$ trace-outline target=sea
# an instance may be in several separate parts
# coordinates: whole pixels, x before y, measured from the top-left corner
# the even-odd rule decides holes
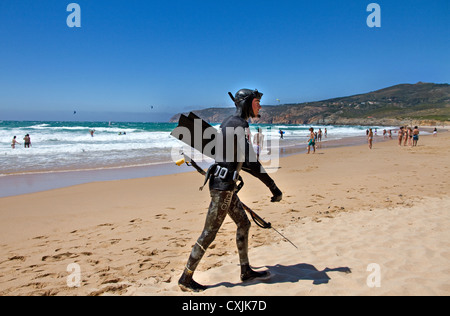
[[[11,174],[59,171],[73,171],[163,164],[173,162],[173,152],[177,152],[178,148],[182,151],[182,143],[169,134],[178,125],[174,123],[96,122],[53,122],[5,121],[0,123],[0,176]],[[306,141],[309,135],[308,128],[313,127],[317,132],[319,128],[324,132],[327,128],[327,137],[322,136],[322,142],[333,142],[340,139],[359,136],[364,136],[368,126],[324,126],[251,124],[250,129],[251,133],[255,134],[258,127],[262,128],[264,134],[267,139],[272,138],[278,141],[278,147],[285,149],[297,147],[306,147]],[[30,134],[31,142],[31,148],[25,148],[23,139],[26,134]],[[18,142],[15,149],[10,148],[14,135]],[[385,127],[374,127],[369,128],[377,128],[380,134]],[[280,139],[280,129],[284,132],[283,139]]]
[[[176,123],[100,122],[6,121],[0,121],[0,180],[4,185],[0,187],[0,196],[12,195],[4,191],[24,192],[19,188],[11,188],[6,181],[20,185],[19,176],[43,174],[51,175],[60,179],[64,173],[70,173],[69,179],[77,179],[76,173],[94,175],[94,171],[109,170],[106,180],[142,177],[153,175],[155,170],[165,170],[161,174],[174,173],[179,171],[174,167],[174,161],[179,158],[184,144],[169,134],[176,127]],[[261,124],[250,124],[250,133],[255,134],[260,127],[266,139],[276,140],[271,150],[280,152],[282,156],[305,151],[310,127],[317,131],[321,129],[323,134],[327,128],[327,136],[323,135],[321,144],[325,146],[339,143],[344,140],[359,139],[359,143],[365,142],[366,130],[370,127],[381,135],[384,129],[397,129],[396,127],[366,126],[301,125]],[[24,147],[24,138],[27,133],[32,141],[29,149]],[[41,177],[39,181],[34,187],[44,188],[43,183],[49,180]],[[94,181],[89,177],[84,176],[76,183]],[[14,135],[19,143],[14,150],[11,145]],[[120,172],[119,176],[111,176],[112,171]],[[284,132],[282,140],[280,137],[280,129]],[[97,181],[106,179],[98,176]],[[153,173],[144,172],[152,169]],[[24,181],[30,182],[29,176]],[[214,125],[217,129],[219,124]]]

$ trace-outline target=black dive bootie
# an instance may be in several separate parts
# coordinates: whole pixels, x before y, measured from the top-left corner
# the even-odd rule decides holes
[[[186,292],[190,291],[195,292],[200,292],[204,291],[208,288],[196,282],[191,278],[193,277],[184,273],[183,274],[180,279],[179,278],[178,284],[182,291]]]
[[[240,277],[243,282],[256,279],[267,279],[269,276],[270,278],[270,273],[267,271],[259,272],[252,270],[250,266],[248,265],[244,265],[242,266],[241,267],[241,275]]]

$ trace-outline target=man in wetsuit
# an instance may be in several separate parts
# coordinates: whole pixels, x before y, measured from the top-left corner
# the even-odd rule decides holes
[[[200,261],[208,248],[214,240],[227,214],[233,219],[237,226],[237,232],[236,241],[239,254],[241,270],[241,280],[245,281],[268,276],[268,271],[258,272],[251,269],[248,257],[248,237],[251,224],[236,193],[236,183],[239,178],[239,172],[243,170],[258,178],[268,187],[272,194],[271,202],[279,202],[282,198],[282,193],[257,159],[247,132],[249,127],[247,120],[251,117],[259,117],[261,93],[256,90],[240,89],[233,98],[236,108],[236,113],[225,120],[220,127],[216,147],[216,162],[210,169],[207,175],[209,181],[211,200],[203,232],[194,246],[184,271],[178,283],[182,291],[192,291],[199,292],[208,288],[193,281],[193,275]]]

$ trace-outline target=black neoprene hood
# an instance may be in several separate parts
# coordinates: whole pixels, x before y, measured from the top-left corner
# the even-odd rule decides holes
[[[245,89],[240,89],[235,95],[233,100],[235,104],[236,108],[236,114],[246,120],[251,117],[255,117],[252,108],[252,100],[256,98],[260,100],[263,94],[257,90]]]

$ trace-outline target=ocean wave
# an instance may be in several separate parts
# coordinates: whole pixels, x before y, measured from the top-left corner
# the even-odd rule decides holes
[[[57,169],[74,169],[92,166],[127,165],[137,163],[164,162],[171,161],[171,151],[175,148],[181,148],[184,144],[170,135],[170,131],[177,125],[170,123],[153,124],[149,123],[119,123],[112,125],[105,123],[54,122],[12,122],[14,123],[3,124],[0,129],[0,173],[28,170]],[[279,140],[279,127],[285,131],[284,139],[278,143],[273,142],[274,148],[289,148],[304,145],[309,134],[309,126],[301,125],[262,125],[252,124],[250,127],[252,135],[256,135],[256,128],[261,126],[266,139]],[[344,126],[320,126],[323,132],[325,127],[328,129],[328,141],[355,136],[365,136],[365,127]],[[28,149],[23,147],[23,136],[28,133],[31,135],[32,147]],[[11,141],[14,134],[22,145],[18,145],[14,151],[11,147]],[[94,138],[88,132],[95,128]],[[382,127],[377,135],[381,135]],[[219,124],[213,125],[218,128]]]
[[[108,133],[120,133],[118,132],[125,133],[123,132],[130,133],[139,131],[138,129],[132,128],[109,127],[83,126],[50,126],[47,124],[42,124],[40,125],[36,125],[28,127],[27,129],[32,129],[37,130],[54,132],[57,131],[82,131],[88,133],[93,130],[97,133],[101,132]]]

